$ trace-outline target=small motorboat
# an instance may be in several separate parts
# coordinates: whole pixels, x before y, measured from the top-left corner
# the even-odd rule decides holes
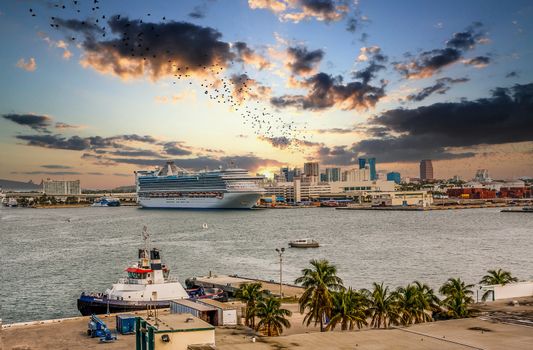
[[[319,242],[315,240],[307,238],[308,239],[300,239],[292,241],[289,242],[289,247],[294,248],[318,248],[319,246]]]

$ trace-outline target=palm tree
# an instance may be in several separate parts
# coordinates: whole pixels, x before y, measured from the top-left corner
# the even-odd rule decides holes
[[[497,270],[488,270],[486,275],[482,278],[479,284],[484,285],[503,285],[514,282],[516,282],[519,280],[517,278],[512,276],[510,272],[500,269]],[[491,290],[486,290],[482,297],[482,299],[484,302],[493,291]]]
[[[363,325],[367,326],[367,320],[366,309],[368,302],[366,295],[362,292],[354,291],[350,288],[347,290],[342,290],[338,292],[333,292],[331,316],[330,320],[325,330],[334,330],[339,322],[341,326],[341,330],[353,330],[356,326],[360,329]]]
[[[305,290],[299,299],[300,311],[303,314],[307,309],[307,313],[303,321],[308,327],[313,320],[316,327],[319,322],[321,332],[324,332],[324,318],[330,315],[333,303],[332,300],[332,292],[344,289],[342,285],[342,281],[336,274],[337,271],[335,266],[330,264],[327,260],[311,260],[310,263],[313,268],[306,268],[302,270],[302,276],[296,279],[294,283],[303,285]]]
[[[455,318],[461,318],[468,317],[470,312],[468,309],[469,304],[473,303],[472,292],[471,288],[475,286],[471,284],[467,285],[459,278],[450,278],[445,284],[444,283],[438,291],[446,297],[442,301],[442,305],[446,307],[448,317]]]
[[[280,335],[283,331],[283,327],[290,328],[290,322],[285,318],[291,316],[292,312],[286,309],[281,308],[281,303],[280,299],[273,297],[269,297],[269,298],[259,301],[256,307],[256,315],[260,320],[257,325],[256,330],[261,331],[267,334],[267,336]]]
[[[381,328],[382,324],[386,328],[392,324],[398,324],[398,312],[396,302],[396,293],[389,293],[389,288],[383,286],[383,283],[379,284],[373,282],[373,291],[369,292],[369,309],[368,307],[369,314],[372,318],[371,322],[371,326],[375,328]]]
[[[245,323],[247,327],[255,328],[256,304],[261,300],[262,296],[262,284],[257,282],[258,283],[250,283],[241,285],[239,289],[235,292],[235,297],[246,304],[245,319]]]
[[[400,287],[394,292],[395,294],[396,304],[400,323],[404,325],[408,325],[416,323],[427,322],[432,320],[432,313],[440,310],[439,301],[430,287],[417,281],[412,284],[410,284],[405,287]]]

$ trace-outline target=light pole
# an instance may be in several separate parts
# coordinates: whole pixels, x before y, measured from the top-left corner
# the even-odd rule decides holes
[[[281,247],[283,248],[277,248],[275,249],[278,254],[279,254],[280,268],[280,298],[282,298],[282,263],[283,259],[282,256],[285,250],[285,248]]]

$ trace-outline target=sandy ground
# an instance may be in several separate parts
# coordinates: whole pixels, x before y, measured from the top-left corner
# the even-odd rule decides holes
[[[494,313],[502,313],[508,315],[533,315],[533,298],[519,300],[521,307],[508,306],[508,301],[475,306],[482,311],[481,317],[459,320],[442,321],[416,325],[406,328],[382,330],[366,329],[354,331],[320,333],[317,327],[306,327],[302,325],[303,316],[298,313],[296,304],[283,305],[294,312],[291,321],[292,327],[279,337],[256,337],[256,343],[251,342],[254,334],[250,329],[243,327],[216,327],[216,341],[217,349],[227,350],[232,349],[308,349],[312,350],[333,349],[367,349],[371,350],[386,349],[513,349],[533,349],[533,326],[498,322],[488,316]],[[90,338],[85,334],[89,317],[80,317],[75,319],[52,323],[4,328],[0,333],[0,350],[67,349],[135,349],[135,335],[120,336],[117,342],[102,345],[96,338]],[[115,326],[115,317],[101,317],[112,330]]]

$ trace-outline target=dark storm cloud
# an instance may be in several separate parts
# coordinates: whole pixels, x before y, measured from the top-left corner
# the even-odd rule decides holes
[[[326,165],[354,165],[356,162],[357,154],[345,146],[340,146],[328,147],[324,146],[319,148],[317,152],[315,157],[320,160],[320,163]]]
[[[198,170],[207,168],[210,169],[215,169],[220,166],[226,167],[231,165],[249,170],[254,171],[263,166],[279,166],[283,164],[275,160],[260,158],[254,155],[242,155],[238,156],[231,156],[216,158],[206,156],[202,156],[194,158],[178,159],[172,159],[176,165],[186,169],[194,169]],[[141,166],[153,167],[162,165],[164,161],[156,159],[121,158],[110,158],[109,160],[115,163],[130,164]]]
[[[271,99],[271,104],[277,107],[294,107],[306,110],[321,110],[329,108],[333,106],[337,106],[344,110],[365,109],[372,107],[385,95],[385,83],[378,87],[362,82],[355,81],[344,84],[341,76],[335,77],[325,73],[319,73],[301,82],[302,86],[308,89],[307,95],[285,95]]]
[[[49,164],[51,165],[41,165],[42,168],[51,169],[70,169],[73,167],[69,166],[61,165]]]
[[[80,138],[79,136],[75,136],[68,138],[64,137],[60,135],[17,135],[16,138],[27,142],[27,145],[40,147],[47,148],[59,149],[72,150],[84,150],[90,148],[90,142],[88,139]]]
[[[285,149],[288,148],[291,144],[291,140],[288,138],[284,136],[279,136],[281,137],[260,137],[259,139],[267,142],[271,144],[272,148],[273,147],[281,149]]]
[[[454,79],[447,77],[441,78],[436,80],[435,84],[424,88],[417,93],[413,94],[407,96],[407,100],[412,101],[416,101],[418,102],[423,100],[433,94],[444,94],[451,88],[450,84],[463,83],[470,80],[467,78],[462,78]]]
[[[195,6],[192,11],[187,15],[190,17],[196,19],[200,19],[205,18],[209,8],[209,3],[211,3],[215,1],[216,0],[205,0],[200,3],[200,4]]]
[[[51,125],[52,118],[45,115],[23,114],[4,114],[3,117],[4,119],[9,120],[16,123],[20,125],[27,126],[37,131],[42,132],[49,132],[47,128]]]
[[[347,134],[352,133],[356,130],[353,128],[329,128],[327,129],[318,129],[315,131],[319,134],[325,134],[329,133],[334,134]]]
[[[101,72],[111,72],[123,78],[136,77],[148,74],[154,79],[175,73],[172,65],[175,64],[183,69],[187,67],[188,74],[196,73],[205,74],[204,66],[226,66],[234,57],[227,42],[221,41],[222,34],[213,28],[196,25],[191,23],[170,21],[159,23],[148,23],[137,20],[131,20],[126,17],[112,16],[107,23],[115,38],[108,39],[93,26],[89,26],[87,23],[75,20],[69,20],[66,28],[84,34],[83,47],[86,53],[82,62]]]
[[[46,148],[72,150],[98,150],[104,148],[129,148],[120,144],[120,142],[127,141],[134,141],[148,143],[156,143],[156,138],[146,135],[127,134],[129,135],[119,135],[110,137],[92,136],[83,138],[78,136],[67,137],[60,135],[17,135],[16,138],[26,141],[28,145]]]
[[[26,172],[19,172],[19,174],[32,175],[54,175],[58,176],[63,175],[83,175],[82,173],[73,171],[30,171]]]
[[[137,149],[133,150],[120,150],[109,152],[111,154],[115,156],[130,157],[160,157],[159,153],[155,151],[151,150]]]
[[[365,69],[358,71],[353,74],[354,79],[361,79],[363,82],[363,84],[367,84],[376,77],[376,74],[381,70],[386,68],[385,66],[380,64],[376,63],[376,61],[373,61],[369,63],[369,64]],[[384,56],[380,55],[378,60],[385,60]]]
[[[478,56],[473,58],[465,60],[464,63],[468,65],[471,65],[477,67],[483,67],[489,64],[490,62],[490,57],[486,56]]]
[[[494,89],[491,97],[470,101],[464,101],[453,103],[439,103],[414,109],[393,109],[371,120],[371,124],[388,130],[388,135],[384,138],[378,138],[365,140],[353,145],[353,151],[378,156],[386,161],[412,161],[423,158],[424,153],[428,157],[435,159],[448,159],[473,156],[471,152],[465,151],[460,153],[450,152],[448,148],[464,148],[484,144],[493,145],[518,142],[533,141],[533,117],[533,83],[524,85],[516,85],[511,88],[498,88]]]
[[[406,78],[417,79],[430,77],[439,72],[445,67],[457,62],[462,58],[465,51],[472,49],[485,37],[481,31],[482,23],[473,23],[466,31],[453,34],[452,38],[447,41],[445,48],[431,50],[423,52],[417,56],[405,62],[394,62],[395,69]]]
[[[347,19],[346,30],[352,33],[355,33],[358,27],[358,19],[354,17],[351,17]]]
[[[188,149],[182,146],[181,144],[173,142],[169,142],[164,144],[164,152],[169,155],[179,156],[188,155],[189,155],[193,153]]]
[[[287,53],[290,59],[286,66],[291,70],[292,74],[297,75],[308,74],[314,71],[324,57],[324,51],[319,49],[310,51],[304,46],[299,46],[295,47],[287,47]]]
[[[454,33],[451,39],[447,41],[446,45],[450,48],[454,48],[460,50],[468,50],[473,49],[479,40],[483,38],[483,33],[480,31],[483,26],[481,22],[475,22],[470,26],[466,30],[462,32]]]

